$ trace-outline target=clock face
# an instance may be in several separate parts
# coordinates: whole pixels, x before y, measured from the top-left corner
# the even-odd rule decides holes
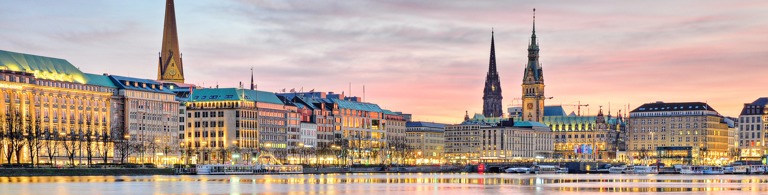
[[[169,69],[169,75],[174,76],[175,76],[177,72],[176,71],[175,69],[171,69],[170,71]]]
[[[528,103],[527,106],[528,109],[532,109],[533,108],[533,104],[532,103]]]

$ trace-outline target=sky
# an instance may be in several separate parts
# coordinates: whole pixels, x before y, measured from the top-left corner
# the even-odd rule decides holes
[[[532,9],[536,8],[536,33],[541,48],[540,57],[544,72],[548,105],[563,105],[570,112],[578,103],[590,105],[582,108],[582,114],[596,114],[600,106],[615,113],[655,101],[676,102],[707,102],[724,116],[738,116],[743,104],[768,95],[768,0],[720,1],[700,0],[660,1],[582,1],[562,0],[540,1],[388,0],[325,1],[321,0],[176,0],[176,15],[186,82],[208,87],[239,87],[239,82],[248,83],[252,66],[259,90],[278,92],[285,89],[343,92],[347,95],[365,96],[365,101],[379,104],[382,108],[414,114],[414,120],[448,123],[460,123],[465,113],[481,113],[484,81],[488,69],[491,29],[495,31],[496,55],[505,107],[520,103],[522,77],[532,25]],[[104,1],[82,0],[57,1],[53,0],[0,0],[0,50],[5,50],[66,59],[84,72],[103,73],[153,79],[157,77],[157,59],[161,44],[165,2],[161,0]]]

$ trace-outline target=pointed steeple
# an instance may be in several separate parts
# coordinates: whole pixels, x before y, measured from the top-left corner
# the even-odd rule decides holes
[[[483,107],[483,115],[487,117],[502,117],[503,115],[502,107],[501,103],[503,98],[502,95],[499,76],[496,65],[494,33],[492,29],[491,44],[489,62],[489,67],[485,83],[484,94],[483,98],[484,102]]]
[[[524,76],[524,82],[543,82],[543,72],[540,64],[538,60],[539,58],[539,47],[538,43],[536,39],[535,28],[535,7],[533,10],[533,25],[531,39],[528,49],[528,62],[526,65]]]
[[[536,9],[534,7],[533,12],[533,23],[532,34],[531,38],[532,38],[531,42],[532,44],[536,44],[536,36],[535,32],[536,34],[535,27],[535,13]]]
[[[158,68],[158,80],[182,83],[184,82],[184,77],[182,57],[179,47],[176,24],[174,1],[172,0],[166,0],[166,5],[164,25],[162,45],[160,53]]]
[[[254,80],[253,71],[253,67],[251,67],[251,77],[250,90],[254,90]]]

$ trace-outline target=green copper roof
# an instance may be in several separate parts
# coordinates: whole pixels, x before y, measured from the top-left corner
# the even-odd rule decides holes
[[[63,59],[46,57],[0,50],[0,69],[15,71],[22,71],[34,74],[36,78],[79,83],[83,84],[87,83],[87,79],[83,72],[67,61]]]
[[[193,89],[192,95],[190,97],[190,102],[220,101],[236,101],[243,100],[254,101],[277,104],[284,104],[274,93],[261,91],[251,90],[246,89],[226,88],[209,89]]]
[[[373,112],[383,112],[381,108],[378,105],[369,103],[360,102],[344,100],[336,99],[329,99],[331,100],[338,105],[339,108],[351,109],[356,110],[368,111]]]
[[[86,84],[99,86],[115,88],[117,87],[108,76],[93,74],[85,73],[86,80],[87,80]]]

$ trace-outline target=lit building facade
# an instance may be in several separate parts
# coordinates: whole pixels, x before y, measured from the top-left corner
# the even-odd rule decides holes
[[[543,123],[551,128],[554,135],[554,157],[563,160],[596,160],[605,161],[618,159],[617,153],[626,150],[624,141],[626,125],[622,116],[612,117],[610,114],[605,116],[601,109],[596,116],[545,116]]]
[[[445,142],[445,125],[443,124],[427,122],[406,122],[406,142],[409,147],[410,151],[406,158],[406,164],[440,164],[444,163]]]
[[[480,128],[481,134],[481,141],[482,149],[480,153],[480,159],[484,162],[500,162],[523,161],[530,161],[538,159],[551,159],[554,145],[553,133],[546,125],[537,122],[521,121],[512,123],[505,121],[498,126],[486,127]]]
[[[272,93],[245,89],[225,88],[219,89],[195,89],[190,96],[187,106],[187,125],[185,139],[185,145],[193,146],[195,153],[192,159],[192,163],[200,163],[204,164],[213,163],[251,161],[256,160],[255,154],[260,152],[273,155],[276,149],[282,149],[286,148],[285,131],[286,120],[284,104]],[[262,128],[270,131],[265,139],[261,139]],[[261,140],[270,141],[265,143]]]
[[[131,152],[127,157],[127,162],[138,163],[151,163],[168,165],[178,163],[179,159],[177,153],[180,142],[179,137],[179,103],[175,98],[175,94],[161,83],[151,80],[111,75],[109,77],[117,87],[121,110],[120,108],[117,115],[122,117],[116,119],[119,125],[118,128],[124,130],[119,135],[129,140],[137,150]],[[117,152],[129,152],[124,150],[118,150]]]
[[[657,154],[657,148],[662,147],[690,148],[692,157],[690,164],[725,164],[733,160],[730,156],[728,149],[728,125],[720,114],[706,103],[700,102],[692,102],[672,103],[656,102],[654,103],[646,103],[630,112],[630,122],[627,141],[628,155],[632,158],[632,162],[636,164],[644,164],[651,163]],[[678,162],[673,159],[662,159],[666,165],[681,164],[685,162]]]
[[[445,126],[444,138],[445,150],[445,156],[447,163],[456,164],[475,164],[479,162],[480,158],[480,153],[482,149],[481,140],[482,133],[481,128],[491,127],[485,124],[459,124],[457,125],[449,125]]]
[[[52,163],[58,165],[74,165],[111,162],[113,157],[110,107],[115,86],[107,76],[83,73],[67,60],[5,51],[0,50],[0,103],[0,120],[2,148],[2,163]]]
[[[389,163],[402,162],[404,160],[396,157],[401,157],[405,156],[408,144],[406,138],[407,121],[404,116],[400,113],[393,112],[388,110],[384,110],[383,109],[386,121],[385,127],[386,129],[386,144],[387,142],[386,151],[388,156],[390,156],[386,159]]]
[[[758,160],[768,154],[768,130],[766,130],[766,126],[768,126],[768,108],[766,107],[768,104],[768,98],[764,97],[761,97],[751,103],[745,103],[738,119],[738,126],[739,130],[738,135],[738,140],[740,151],[740,156],[742,160]]]

